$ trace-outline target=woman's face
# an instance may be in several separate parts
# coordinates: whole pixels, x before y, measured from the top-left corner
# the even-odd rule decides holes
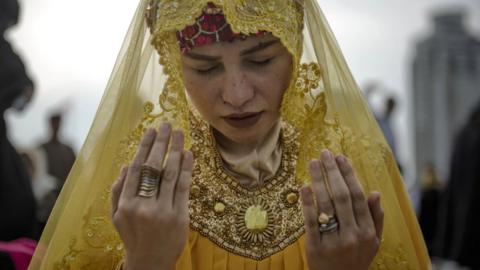
[[[278,39],[270,35],[260,37],[249,37],[245,40],[238,40],[231,43],[223,42],[197,47],[182,55],[182,60],[186,90],[194,105],[203,117],[217,130],[229,139],[237,143],[252,144],[261,141],[279,118],[283,93],[289,86],[292,70],[292,59],[291,55]]]

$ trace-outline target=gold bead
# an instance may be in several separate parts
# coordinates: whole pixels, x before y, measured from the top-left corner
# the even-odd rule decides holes
[[[214,207],[214,211],[217,213],[223,213],[225,210],[225,205],[223,203],[219,202],[217,203],[216,203]]]
[[[199,186],[195,185],[194,184],[191,188],[190,193],[191,191],[192,196],[197,197],[200,195],[201,190]]]
[[[288,202],[288,203],[293,204],[295,204],[298,200],[298,196],[297,194],[292,192],[293,193],[289,193],[286,198]]]

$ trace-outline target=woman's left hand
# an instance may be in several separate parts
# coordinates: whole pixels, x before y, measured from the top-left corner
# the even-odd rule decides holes
[[[310,162],[310,171],[312,182],[311,187],[307,186],[303,187],[301,191],[302,202],[306,231],[306,253],[309,269],[314,270],[334,269],[339,270],[367,270],[371,264],[380,246],[382,235],[384,214],[380,204],[380,196],[379,192],[372,192],[367,199],[349,161],[343,156],[334,157],[330,151],[324,150],[321,154],[321,159]],[[338,227],[329,232],[321,232],[319,221],[319,216],[321,212],[337,220]],[[326,180],[330,188],[331,198],[327,187]],[[322,171],[322,165],[325,170],[325,180]]]

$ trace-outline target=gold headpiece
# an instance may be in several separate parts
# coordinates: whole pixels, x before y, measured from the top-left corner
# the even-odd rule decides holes
[[[154,36],[154,44],[157,50],[161,50],[159,40],[170,34],[174,33],[183,29],[189,25],[193,25],[197,18],[201,16],[204,11],[207,14],[224,14],[232,29],[235,33],[252,34],[261,31],[271,32],[274,36],[278,37],[294,56],[300,56],[301,52],[303,21],[303,7],[302,0],[273,0],[269,1],[259,0],[252,0],[248,1],[240,0],[186,0],[182,1],[176,0],[151,0],[145,12],[146,20],[151,32]],[[214,8],[208,6],[209,3],[214,4]]]

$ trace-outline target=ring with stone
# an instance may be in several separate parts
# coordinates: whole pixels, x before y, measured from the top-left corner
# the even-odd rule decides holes
[[[339,224],[337,218],[333,215],[326,215],[328,214],[322,212],[319,216],[318,219],[319,227],[319,231],[320,233],[325,234],[332,233],[337,231],[339,227]]]

